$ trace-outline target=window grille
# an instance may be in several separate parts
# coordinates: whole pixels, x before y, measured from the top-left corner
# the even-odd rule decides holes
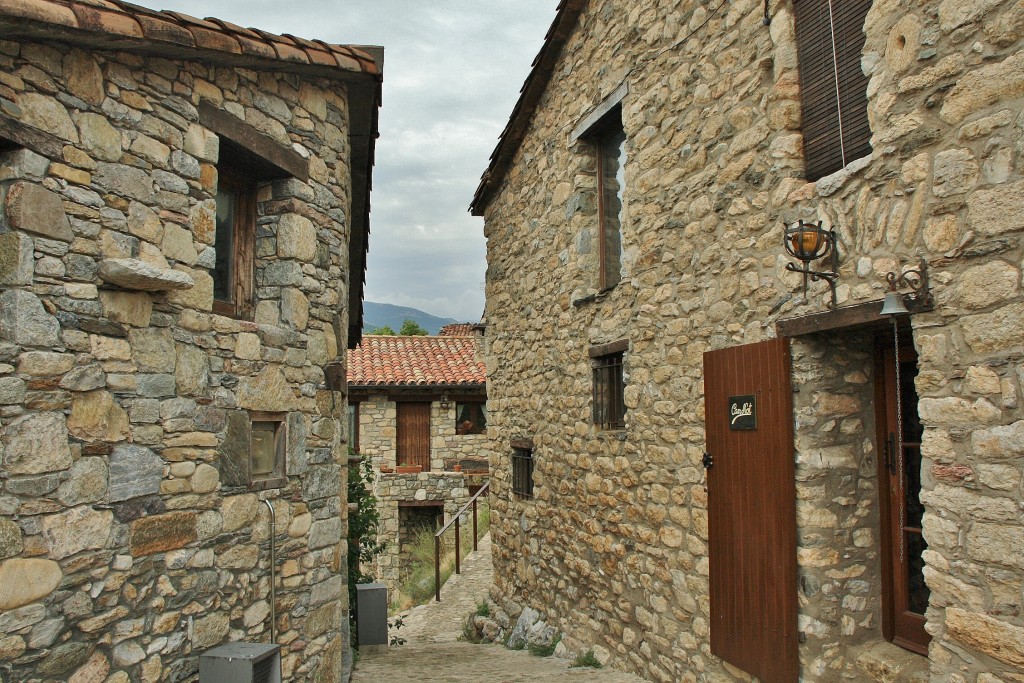
[[[624,384],[623,373],[623,353],[616,353],[593,358],[593,423],[603,429],[612,430],[625,428],[625,409],[623,397]]]
[[[512,490],[514,497],[522,499],[529,499],[533,497],[533,474],[534,462],[532,449],[524,448],[514,448],[511,455],[512,473]]]

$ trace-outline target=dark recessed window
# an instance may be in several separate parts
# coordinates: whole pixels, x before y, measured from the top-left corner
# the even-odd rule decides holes
[[[512,467],[512,493],[517,498],[524,499],[533,498],[533,470],[534,464],[532,448],[514,447],[512,451],[511,461]]]
[[[467,434],[482,434],[486,433],[487,420],[486,407],[485,403],[481,402],[461,402],[457,403],[456,418],[456,433],[460,435]]]
[[[223,315],[251,319],[254,309],[254,284],[256,216],[256,181],[246,177],[236,169],[225,166],[218,168],[218,187],[216,195],[216,233],[215,238],[216,266],[212,274],[214,293],[214,311]]]
[[[625,408],[623,397],[624,384],[623,369],[623,352],[592,357],[593,379],[593,423],[605,430],[625,429]]]
[[[622,253],[623,196],[625,185],[624,171],[626,159],[625,150],[626,136],[622,126],[620,110],[616,110],[607,121],[603,123],[599,133],[594,138],[597,147],[598,169],[598,202],[600,229],[600,289],[606,289],[615,286],[621,279]]]
[[[801,88],[803,134],[808,180],[815,180],[841,169],[851,162],[871,152],[866,90],[868,79],[861,66],[861,57],[865,41],[864,22],[872,0],[797,0],[795,4],[795,18]]]

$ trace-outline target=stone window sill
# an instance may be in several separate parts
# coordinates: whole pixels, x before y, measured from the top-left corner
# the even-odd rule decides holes
[[[870,680],[882,683],[927,683],[929,679],[929,662],[927,658],[885,641],[874,641],[859,648],[854,652],[852,657],[858,670]]]

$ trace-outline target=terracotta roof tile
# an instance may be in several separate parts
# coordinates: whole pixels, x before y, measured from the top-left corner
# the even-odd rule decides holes
[[[237,54],[241,54],[242,50],[238,42],[234,37],[219,30],[212,30],[199,26],[193,26],[189,29],[195,38],[197,46],[215,50]]]
[[[477,324],[473,323],[452,323],[441,327],[439,331],[439,336],[451,336],[472,337],[476,335]]]
[[[146,36],[153,39],[190,47],[195,46],[195,40],[191,32],[179,24],[168,21],[162,18],[146,15],[137,15],[137,19],[141,25]]]
[[[365,335],[360,345],[348,352],[347,376],[349,385],[366,386],[422,386],[483,385],[487,382],[484,362],[476,357],[476,345],[474,339],[466,337],[418,336],[389,336]]]
[[[87,6],[82,3],[74,3],[72,8],[78,20],[78,27],[92,32],[140,38],[144,36],[141,25],[133,16],[119,12],[108,11]]]
[[[62,37],[89,44],[88,34],[134,38],[149,50],[159,49],[160,44],[193,47],[231,55],[246,55],[251,58],[280,60],[290,63],[294,69],[313,68],[322,71],[325,67],[377,76],[381,74],[379,66],[370,54],[342,45],[337,45],[247,28],[212,18],[201,19],[181,12],[158,11],[121,0],[0,0],[0,34],[12,37],[43,34],[53,26],[85,32],[71,35],[62,32]]]
[[[19,18],[70,27],[77,27],[77,19],[72,11],[68,7],[45,0],[0,0],[0,13]]]

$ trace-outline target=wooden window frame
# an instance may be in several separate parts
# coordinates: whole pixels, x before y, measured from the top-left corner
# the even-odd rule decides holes
[[[871,153],[871,134],[867,109],[867,91],[868,79],[860,66],[865,39],[863,28],[870,0],[797,0],[794,8],[802,109],[802,124],[807,178],[813,181],[842,169],[854,160]]]
[[[580,140],[587,141],[594,150],[597,181],[598,239],[599,248],[598,287],[602,291],[614,288],[621,280],[623,230],[621,211],[614,232],[617,236],[617,266],[612,273],[609,267],[610,247],[608,243],[608,235],[611,231],[606,219],[605,210],[605,190],[606,170],[603,161],[605,157],[603,147],[613,135],[625,135],[622,119],[622,103],[629,93],[629,84],[625,81],[588,113],[569,134],[570,146]],[[623,196],[621,206],[625,206],[625,182],[620,189]]]
[[[511,472],[511,488],[513,497],[522,500],[528,500],[533,498],[534,490],[533,474],[535,462],[533,454],[533,448],[520,445],[513,445],[510,458]]]
[[[360,453],[360,441],[359,437],[360,427],[360,401],[355,401],[350,399],[348,405],[352,412],[350,419],[349,440],[349,446],[356,454]]]
[[[624,359],[628,346],[628,341],[623,341],[592,347],[589,352],[592,368],[592,421],[600,429],[608,431],[618,431],[626,429],[625,419],[624,390],[625,386]]]
[[[249,477],[249,489],[254,491],[281,488],[287,485],[287,462],[288,422],[286,413],[250,411],[249,416],[250,420]],[[252,435],[256,424],[274,424],[275,452],[275,459],[273,472],[268,475],[254,475],[252,457],[253,459]]]
[[[230,299],[214,299],[213,312],[225,316],[249,320],[253,319],[255,308],[255,248],[257,205],[257,184],[255,179],[246,177],[234,167],[218,168],[218,196],[223,192],[230,194],[234,200],[234,219],[232,229],[232,251],[228,277],[230,293]]]

